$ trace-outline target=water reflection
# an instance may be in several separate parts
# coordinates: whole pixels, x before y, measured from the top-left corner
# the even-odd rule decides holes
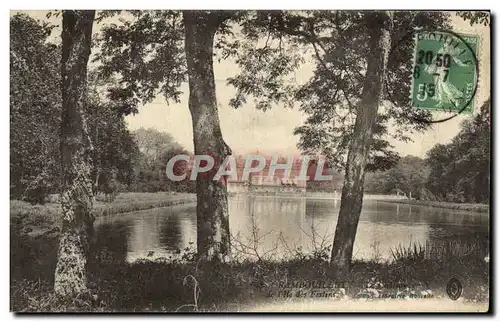
[[[115,216],[98,218],[94,225],[95,229],[94,235],[97,236],[97,240],[102,240],[109,244],[124,245],[121,250],[126,249],[126,261],[131,262],[141,259],[176,258],[187,247],[193,247],[196,241],[196,223],[195,206],[190,205],[186,206],[176,206],[129,213]],[[99,237],[104,235],[115,236],[108,231],[110,226],[116,226],[121,231],[120,238],[110,237]],[[127,230],[122,228],[127,226]]]
[[[123,262],[127,260],[128,248],[128,240],[132,226],[126,222],[120,221],[108,221],[106,222],[100,222],[94,232],[93,239],[93,253],[98,261],[103,262],[114,261]]]
[[[293,256],[297,250],[307,253],[323,248],[328,249],[332,243],[339,207],[339,200],[317,200],[298,198],[241,196],[230,197],[229,204],[231,234],[241,243],[251,247],[253,252],[279,259]],[[353,253],[354,259],[391,259],[390,249],[400,244],[406,246],[413,242],[438,244],[450,240],[480,240],[487,244],[489,220],[488,215],[461,211],[380,202],[369,200],[364,202]],[[131,262],[141,258],[179,258],[187,247],[196,250],[196,212],[194,204],[149,210],[110,217],[99,218],[95,223],[94,246],[101,260],[121,260]]]

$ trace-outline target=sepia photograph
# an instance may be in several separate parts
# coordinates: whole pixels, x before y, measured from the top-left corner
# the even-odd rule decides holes
[[[492,184],[491,53],[491,11],[379,10],[9,10],[10,196],[9,232],[10,312],[103,313],[148,312],[164,313],[275,312],[378,312],[491,313],[491,188]]]

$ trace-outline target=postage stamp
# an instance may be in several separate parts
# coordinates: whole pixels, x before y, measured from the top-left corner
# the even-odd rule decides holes
[[[478,61],[477,56],[480,39],[478,35],[471,35],[459,34],[448,31],[422,31],[416,34],[414,59],[413,64],[412,91],[411,95],[412,101],[412,107],[423,109],[452,113],[472,114],[474,110],[474,101],[478,79]]]

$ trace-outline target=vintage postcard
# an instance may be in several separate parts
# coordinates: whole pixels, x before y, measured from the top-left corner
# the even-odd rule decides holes
[[[486,312],[490,311],[491,66],[490,11],[432,11],[246,10],[187,11],[175,10],[51,10],[47,11],[10,11],[10,311],[19,312]]]

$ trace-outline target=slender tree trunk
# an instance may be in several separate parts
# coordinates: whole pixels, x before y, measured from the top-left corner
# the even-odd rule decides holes
[[[389,14],[381,12],[366,13],[367,27],[370,33],[370,50],[361,102],[357,109],[357,114],[345,170],[345,176],[341,199],[341,204],[335,234],[331,257],[331,262],[337,276],[345,275],[348,271],[351,262],[355,237],[362,207],[365,172],[365,168],[372,140],[374,126],[376,122],[379,104],[381,100],[383,90],[384,78],[390,46],[390,34],[392,27],[392,18]]]
[[[185,35],[185,50],[187,62],[189,81],[189,107],[192,118],[194,141],[194,150],[196,155],[211,155],[218,162],[222,162],[226,156],[231,154],[231,150],[224,141],[221,133],[218,114],[213,67],[213,45],[215,33],[220,21],[220,17],[217,13],[197,12],[184,11]],[[209,260],[225,260],[229,254],[230,246],[227,188],[224,182],[212,180],[215,170],[202,176],[198,175],[196,184],[197,200],[197,249],[199,257]]]
[[[87,287],[87,281],[88,235],[94,220],[92,213],[93,195],[93,183],[91,177],[92,151],[93,149],[87,127],[84,109],[87,69],[87,65],[91,49],[92,24],[94,19],[95,11],[75,11],[69,10],[63,12],[62,51],[62,93],[63,105],[61,129],[61,142],[63,189],[61,197],[62,215],[62,228],[58,252],[58,260],[55,272],[54,291],[61,296],[70,297],[83,293]]]

